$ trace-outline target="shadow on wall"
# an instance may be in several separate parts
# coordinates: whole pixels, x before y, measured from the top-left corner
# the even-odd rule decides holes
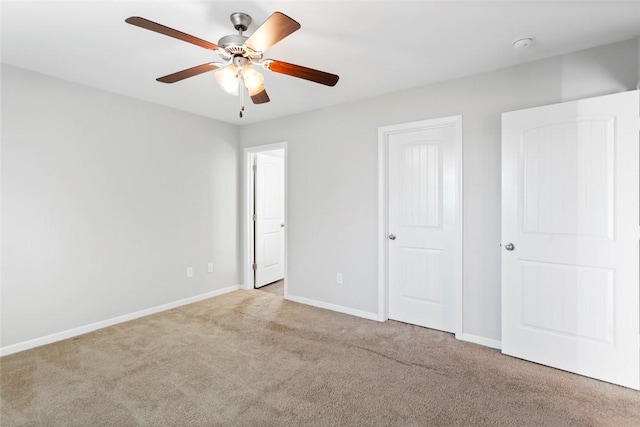
[[[569,101],[627,91],[631,88],[640,86],[640,39],[629,40],[629,41],[587,50],[562,56],[560,64],[561,82],[561,95],[562,101]],[[636,51],[637,61],[629,61],[626,57],[630,51]],[[637,49],[629,49],[628,43],[637,45]],[[610,84],[602,84],[606,81]],[[608,89],[603,91],[603,87]]]

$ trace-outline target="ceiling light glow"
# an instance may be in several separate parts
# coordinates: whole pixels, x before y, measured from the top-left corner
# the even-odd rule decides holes
[[[221,69],[214,74],[215,79],[225,92],[238,97],[239,91],[239,78],[237,70],[234,65],[231,64]]]

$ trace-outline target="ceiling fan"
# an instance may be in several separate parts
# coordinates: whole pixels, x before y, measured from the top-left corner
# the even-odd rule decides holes
[[[251,66],[256,65],[270,71],[303,79],[328,86],[335,86],[340,76],[329,73],[273,59],[263,59],[264,51],[299,29],[300,24],[281,12],[275,12],[248,37],[242,33],[248,29],[252,19],[247,13],[237,12],[230,15],[231,22],[238,33],[222,37],[216,44],[137,16],[127,18],[125,22],[139,27],[175,38],[218,53],[222,61],[206,63],[157,78],[156,80],[163,83],[173,83],[210,71],[216,70],[215,79],[225,91],[233,95],[244,94],[245,87],[254,104],[261,104],[271,101],[263,84],[265,78]],[[244,105],[241,100],[240,118],[243,116]]]

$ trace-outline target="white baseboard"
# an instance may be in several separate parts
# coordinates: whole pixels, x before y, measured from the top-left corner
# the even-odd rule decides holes
[[[377,313],[373,313],[341,306],[319,301],[307,298],[290,295],[287,295],[285,299],[296,302],[316,307],[330,310],[363,318],[380,322],[384,322],[386,319],[381,318]],[[463,334],[456,334],[456,338],[465,341],[481,345],[500,350],[501,348],[501,341],[474,335],[462,333]]]
[[[37,338],[0,348],[0,356],[4,356],[48,344],[63,340],[121,323],[182,306],[231,292],[240,289],[240,285],[236,285],[186,298],[146,309],[108,319],[83,326]]]
[[[501,341],[487,338],[470,334],[462,333],[459,337],[457,336],[460,340],[470,342],[481,345],[496,349],[501,350]]]
[[[355,316],[371,320],[380,321],[379,315],[377,313],[373,313],[342,306],[328,303],[307,298],[295,296],[290,294],[289,293],[286,297],[287,300],[325,309]]]

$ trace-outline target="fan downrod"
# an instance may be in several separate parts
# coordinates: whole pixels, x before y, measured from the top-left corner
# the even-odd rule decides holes
[[[253,19],[248,14],[241,12],[235,12],[230,15],[230,19],[235,29],[241,33],[247,30]]]

